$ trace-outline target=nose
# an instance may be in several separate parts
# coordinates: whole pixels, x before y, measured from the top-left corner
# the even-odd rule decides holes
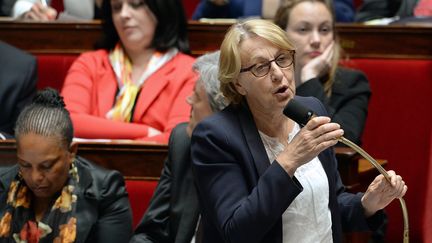
[[[123,2],[122,5],[122,7],[120,11],[120,16],[123,18],[130,17],[129,4],[127,2]]]
[[[271,80],[274,82],[280,81],[282,79],[283,75],[282,68],[277,65],[276,62],[273,62],[270,64]]]
[[[316,30],[314,31],[312,31],[311,35],[310,44],[315,48],[319,48],[321,40],[321,37],[318,31]]]
[[[37,184],[41,182],[42,181],[44,177],[42,172],[36,169],[33,169],[31,173],[31,178],[33,182]]]

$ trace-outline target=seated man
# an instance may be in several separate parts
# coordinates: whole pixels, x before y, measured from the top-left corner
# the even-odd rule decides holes
[[[191,168],[190,151],[190,139],[192,131],[198,122],[215,112],[223,109],[227,104],[226,100],[219,91],[218,68],[219,52],[215,52],[198,58],[192,68],[199,73],[200,77],[195,86],[194,93],[186,100],[192,107],[190,122],[180,124],[173,129],[169,141],[169,147],[168,158],[166,159],[160,180],[149,206],[142,220],[135,231],[135,235],[130,242],[190,242],[195,235],[195,231],[199,215],[199,204],[193,176]]]
[[[31,102],[36,93],[37,73],[37,65],[35,57],[32,56],[12,46],[0,41],[0,112],[0,140],[12,137],[14,133],[13,128],[17,118],[23,107]]]

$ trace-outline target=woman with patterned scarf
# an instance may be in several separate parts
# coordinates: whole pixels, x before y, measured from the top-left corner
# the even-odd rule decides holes
[[[62,92],[76,130],[76,136],[85,138],[126,139],[136,139],[167,144],[170,131],[179,123],[189,121],[190,109],[185,100],[192,92],[197,76],[192,69],[194,59],[184,53],[189,53],[189,46],[187,36],[187,23],[180,0],[104,0],[102,7],[104,34],[104,38],[101,44],[102,49],[82,54],[71,67],[65,80]]]
[[[115,171],[110,171],[100,168],[81,158],[75,156],[77,148],[76,144],[72,144],[73,128],[68,112],[64,107],[64,103],[57,91],[48,88],[37,95],[33,103],[25,108],[18,118],[15,129],[17,145],[17,152],[18,164],[11,167],[0,167],[0,242],[17,242],[36,243],[53,242],[57,243],[88,242],[106,242],[110,243],[127,242],[132,233],[132,217],[129,202],[122,175]]]

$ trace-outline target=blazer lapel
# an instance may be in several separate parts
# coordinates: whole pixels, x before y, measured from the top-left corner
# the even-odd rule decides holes
[[[91,190],[92,178],[89,172],[83,167],[79,167],[79,186],[77,192],[78,197],[76,214],[77,220],[77,234],[76,243],[85,242],[89,235],[93,223],[96,222],[98,215],[97,205],[95,193]]]
[[[92,96],[97,98],[91,103],[94,104],[98,114],[97,115],[101,117],[105,117],[106,113],[112,108],[115,102],[118,88],[118,82],[115,74],[108,60],[104,64],[104,68],[103,73],[101,70],[101,76],[97,76],[99,77],[99,81],[96,88],[96,94]]]
[[[248,106],[246,102],[242,102],[241,106],[239,110],[239,119],[241,126],[240,126],[244,135],[250,152],[253,158],[253,161],[260,177],[270,165],[268,157],[261,139],[259,136],[254,120]]]

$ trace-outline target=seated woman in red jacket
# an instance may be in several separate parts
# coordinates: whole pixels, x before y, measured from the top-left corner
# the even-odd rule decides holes
[[[181,3],[177,0],[140,0],[131,2],[118,0],[105,0],[102,7],[104,23],[104,40],[102,44],[103,49],[82,54],[71,67],[65,80],[62,93],[76,130],[75,136],[85,138],[128,139],[137,139],[162,143],[167,143],[169,134],[176,124],[189,120],[190,108],[185,101],[186,97],[191,94],[197,76],[192,69],[194,59],[183,53],[189,53],[189,47],[187,37],[187,24]]]

